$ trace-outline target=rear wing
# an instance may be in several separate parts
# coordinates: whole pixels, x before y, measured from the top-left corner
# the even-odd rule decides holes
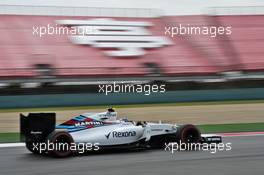
[[[26,116],[20,113],[20,139],[22,142],[29,141],[42,141],[46,140],[47,136],[52,132],[55,130],[56,120],[56,113],[30,113]]]

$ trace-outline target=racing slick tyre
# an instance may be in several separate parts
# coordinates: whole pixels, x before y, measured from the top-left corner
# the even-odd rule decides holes
[[[65,131],[54,131],[48,136],[47,141],[53,145],[52,147],[53,149],[48,150],[48,153],[55,157],[67,157],[71,155],[73,153],[71,149],[70,148],[72,143],[74,143],[72,136],[67,132]]]
[[[188,144],[189,143],[200,143],[201,139],[201,134],[199,130],[196,126],[189,124],[185,125],[183,125],[178,128],[178,133],[177,131],[176,138],[177,142],[182,143]]]

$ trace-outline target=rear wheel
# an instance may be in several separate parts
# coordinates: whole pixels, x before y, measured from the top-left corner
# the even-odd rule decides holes
[[[48,139],[49,143],[53,145],[51,150],[48,150],[49,154],[56,157],[67,157],[71,155],[72,154],[72,150],[70,148],[72,143],[74,142],[72,137],[68,132],[62,131],[54,131],[49,135],[47,141]]]

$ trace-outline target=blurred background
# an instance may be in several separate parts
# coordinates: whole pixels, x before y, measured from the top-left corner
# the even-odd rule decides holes
[[[81,156],[77,158],[58,161],[32,155],[23,147],[11,148],[0,148],[0,174],[52,174],[71,174],[75,172],[87,174],[87,170],[93,174],[119,174],[124,171],[128,174],[162,174],[166,173],[203,174],[263,174],[263,141],[264,119],[264,0],[259,0],[106,0],[0,0],[0,146],[7,145],[1,143],[20,142],[19,113],[40,112],[56,112],[57,125],[75,116],[88,112],[104,112],[109,105],[115,107],[119,117],[126,117],[130,120],[139,121],[160,121],[179,124],[195,124],[204,133],[224,133],[228,136],[236,135],[240,137],[225,137],[223,142],[232,142],[232,151],[213,154],[206,152],[177,152],[174,157],[170,153],[165,154],[163,150],[150,152],[131,152],[123,154],[115,154]],[[115,83],[119,84],[152,85],[165,85],[166,92],[147,95],[143,93],[99,93],[99,86]],[[172,37],[166,33],[166,28],[178,27],[180,25],[194,27],[231,27],[231,34],[212,37],[208,35],[176,35]],[[44,34],[40,37],[40,28],[54,27],[75,28],[90,28],[91,33],[81,34]]]
[[[230,100],[253,99],[264,99],[263,85],[264,55],[263,45],[264,41],[264,5],[262,1],[210,1],[197,3],[193,1],[160,1],[156,0],[151,2],[111,1],[106,3],[101,1],[55,1],[11,1],[1,1],[0,12],[0,28],[1,32],[0,43],[0,108],[66,106],[143,103]],[[98,93],[98,84],[107,84],[112,82],[142,84],[165,84],[167,93],[148,96],[140,94],[114,94],[107,96]],[[164,34],[166,26],[178,26],[178,24],[192,26],[216,26],[231,27],[232,35],[220,35],[214,38],[207,35],[178,35],[171,37]],[[100,26],[97,33],[73,40],[70,35],[46,35],[39,37],[33,34],[34,28],[48,25],[55,26],[77,27]],[[161,37],[171,43],[154,46],[147,46],[152,41],[141,39],[146,36]],[[144,34],[122,33],[122,27],[128,27],[128,32],[134,25],[148,31]],[[116,24],[105,22],[91,22],[99,19],[108,20],[115,20]],[[86,38],[94,37],[93,44],[82,43]],[[130,45],[129,56],[118,51],[126,50]],[[136,35],[137,39],[128,39]],[[107,54],[111,52],[119,54]],[[80,23],[81,19],[85,23]],[[115,28],[111,29],[112,24]]]

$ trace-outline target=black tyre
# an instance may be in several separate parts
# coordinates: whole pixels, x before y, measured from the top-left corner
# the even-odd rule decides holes
[[[198,128],[193,125],[189,124],[185,125],[183,125],[179,127],[177,132],[176,137],[177,141],[183,143],[200,143],[201,139],[201,134]]]
[[[48,153],[55,157],[67,157],[71,155],[72,154],[72,150],[70,148],[72,143],[74,142],[72,137],[68,132],[62,131],[54,131],[48,136],[47,141],[52,144],[54,145],[52,150],[48,150]]]

